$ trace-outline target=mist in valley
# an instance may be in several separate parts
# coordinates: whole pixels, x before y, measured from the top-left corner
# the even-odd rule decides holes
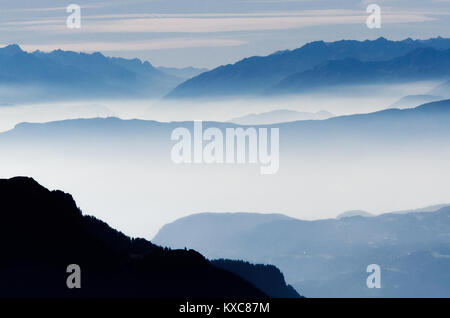
[[[53,101],[49,96],[51,91],[38,90],[42,96],[31,101],[19,97],[26,96],[31,91],[38,89],[27,86],[0,86],[0,91],[4,97],[0,102],[0,131],[6,131],[12,129],[17,124],[23,122],[32,122],[41,123],[45,122],[79,118],[116,117],[123,119],[134,119],[154,120],[163,122],[201,120],[206,121],[228,121],[234,118],[254,113],[263,113],[281,109],[308,112],[327,111],[336,115],[347,115],[357,113],[368,113],[388,108],[405,96],[426,94],[439,85],[440,81],[422,81],[413,83],[390,85],[371,85],[342,87],[331,92],[306,94],[276,97],[258,97],[244,96],[236,98],[196,99],[166,99],[162,98],[154,99],[101,98],[84,100],[70,95],[60,96]]]
[[[202,212],[244,212],[281,213],[301,219],[313,219],[332,218],[347,210],[363,210],[376,214],[388,211],[412,209],[435,204],[450,202],[449,188],[450,154],[444,142],[429,143],[426,139],[413,145],[383,145],[384,141],[372,147],[363,140],[353,144],[346,144],[329,134],[317,139],[309,135],[291,135],[291,126],[280,126],[280,140],[279,171],[272,175],[260,175],[260,164],[174,164],[171,159],[171,149],[176,142],[169,138],[175,127],[191,125],[174,121],[206,120],[223,121],[252,112],[258,113],[278,109],[309,111],[327,110],[337,115],[372,112],[384,109],[405,95],[426,93],[435,83],[417,83],[414,87],[403,85],[395,87],[373,87],[359,90],[360,94],[342,94],[338,97],[321,95],[273,99],[255,99],[203,101],[190,101],[132,100],[64,102],[5,106],[0,107],[1,144],[0,177],[5,178],[21,175],[31,176],[49,189],[60,189],[72,194],[84,213],[94,215],[130,235],[151,239],[164,224],[190,214]],[[124,123],[98,121],[55,125],[54,130],[45,130],[47,126],[27,126],[7,132],[20,122],[42,123],[77,118],[111,117],[126,119],[156,120],[164,123],[128,122]]]

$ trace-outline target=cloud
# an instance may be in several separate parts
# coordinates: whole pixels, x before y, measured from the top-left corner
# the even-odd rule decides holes
[[[112,51],[142,51],[166,49],[184,48],[217,47],[237,46],[245,44],[245,41],[230,39],[206,39],[184,38],[172,38],[168,39],[163,39],[142,41],[120,42],[95,42],[63,43],[54,43],[38,45],[32,44],[22,44],[21,46],[24,50],[29,51],[41,50],[42,51],[51,51],[59,49],[70,51],[85,52],[94,52],[99,50],[100,47],[103,52]]]
[[[106,1],[87,4],[80,4],[76,1],[71,2],[67,2],[66,6],[42,7],[25,7],[17,8],[3,9],[2,12],[56,12],[61,11],[65,12],[68,5],[72,3],[75,4],[79,4],[82,9],[95,9],[111,7],[116,6],[124,6],[128,4],[135,3],[141,3],[150,1],[148,0],[128,0],[125,2],[122,0],[118,0],[114,1],[110,0]]]
[[[82,28],[73,32],[86,33],[207,33],[278,30],[297,29],[313,26],[318,26],[352,24],[360,24],[364,27],[367,16],[366,11],[350,10],[311,10],[299,12],[265,13],[237,14],[138,14],[118,15],[82,16]],[[65,18],[58,22],[49,20],[37,21],[16,22],[18,23],[9,22],[8,27],[15,27],[23,30],[61,33],[68,31],[65,25]],[[411,23],[431,21],[437,18],[416,12],[400,11],[402,12],[386,11],[383,15],[383,24]]]

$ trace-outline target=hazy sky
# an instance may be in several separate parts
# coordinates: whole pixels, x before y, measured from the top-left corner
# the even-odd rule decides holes
[[[450,0],[290,0],[78,0],[17,0],[13,1],[1,0],[0,19],[1,45],[17,43],[27,50],[39,49],[45,51],[59,48],[78,51],[100,51],[109,56],[137,57],[150,61],[153,65],[211,67],[234,62],[245,57],[255,55],[265,55],[278,50],[295,48],[313,40],[372,39],[382,36],[391,39],[439,37],[450,37]],[[67,14],[66,7],[73,3],[82,6],[82,29],[68,29],[66,25]],[[368,15],[365,8],[372,3],[380,5],[382,12],[382,29],[368,29],[365,22]]]

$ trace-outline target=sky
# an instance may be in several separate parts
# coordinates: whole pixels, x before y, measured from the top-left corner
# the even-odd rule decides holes
[[[50,51],[56,49],[90,52],[100,51],[106,55],[147,60],[157,66],[184,67],[190,66],[213,68],[220,65],[232,63],[249,56],[266,55],[279,50],[294,49],[308,42],[319,40],[331,41],[345,39],[373,39],[383,36],[389,39],[398,40],[409,37],[422,39],[439,36],[450,37],[450,0],[238,0],[69,0],[18,0],[12,1],[0,0],[0,45],[18,44],[27,51]],[[381,9],[382,26],[378,29],[369,29],[366,24],[368,4],[377,3]],[[69,29],[65,23],[69,15],[65,10],[70,3],[81,6],[81,29]]]

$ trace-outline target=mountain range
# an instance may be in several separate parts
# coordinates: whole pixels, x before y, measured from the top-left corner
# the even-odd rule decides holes
[[[392,41],[382,38],[372,41],[368,40],[364,41],[345,40],[333,42],[318,41],[309,43],[297,49],[278,52],[267,56],[256,56],[244,59],[234,64],[225,65],[203,73],[181,84],[169,93],[167,98],[204,98],[225,96],[252,95],[260,95],[273,90],[280,92],[282,84],[288,85],[284,93],[291,92],[303,80],[327,80],[326,76],[330,71],[331,81],[334,82],[338,79],[339,71],[344,69],[347,73],[342,77],[346,80],[352,80],[351,74],[355,71],[355,80],[364,76],[360,67],[368,71],[376,70],[377,77],[388,78],[389,73],[397,77],[407,76],[409,69],[417,78],[418,72],[417,66],[421,66],[424,71],[429,75],[435,74],[436,68],[428,72],[427,63],[435,64],[433,58],[438,56],[444,59],[448,65],[447,57],[435,51],[444,51],[450,49],[450,39],[438,38],[425,40],[416,40],[408,39],[401,41]],[[396,68],[391,71],[386,69],[390,66],[397,67],[401,74],[396,74]],[[392,61],[389,63],[375,63],[383,61]],[[366,74],[366,79],[370,78],[370,74]],[[412,63],[411,68],[408,68],[408,63]]]
[[[431,212],[435,212],[445,207],[446,207],[450,206],[450,204],[440,204],[436,205],[428,206],[426,207],[417,209],[409,210],[405,210],[390,212],[392,214],[403,214],[414,213]],[[375,216],[375,215],[366,211],[358,210],[354,210],[352,211],[347,211],[339,214],[336,218],[338,219],[346,217],[362,216],[363,217],[371,217]]]
[[[382,38],[372,41],[361,41],[345,40],[333,42],[318,41],[309,43],[297,49],[282,51],[263,57],[257,56],[246,58],[234,64],[221,66],[211,70],[189,67],[180,69],[167,67],[155,67],[145,60],[107,57],[98,52],[91,54],[57,50],[48,53],[37,51],[29,53],[24,51],[16,44],[0,48],[0,84],[11,88],[2,99],[3,104],[71,99],[158,98],[164,96],[168,98],[198,98],[267,95],[294,94],[313,91],[332,86],[405,82],[428,80],[443,81],[448,80],[450,39],[438,38],[426,40],[414,40],[392,41]],[[431,95],[447,96],[444,88],[439,88]],[[23,89],[27,89],[27,95],[19,94]]]
[[[144,239],[130,238],[94,217],[83,215],[70,194],[59,191],[49,191],[30,178],[18,177],[10,179],[0,179],[1,222],[0,227],[0,247],[2,254],[0,261],[0,298],[26,297],[39,298],[54,297],[58,298],[75,297],[125,297],[178,298],[195,297],[248,297],[252,298],[283,297],[300,297],[292,287],[285,284],[283,274],[273,266],[265,266],[228,260],[211,262],[195,251],[186,249],[174,250],[157,246]],[[69,275],[65,269],[72,264],[78,265],[81,271],[81,288],[69,289],[65,283]]]
[[[324,62],[307,71],[290,75],[285,78],[275,85],[267,89],[267,94],[293,94],[303,92],[310,92],[314,90],[322,90],[328,87],[344,86],[349,85],[389,84],[430,80],[446,80],[450,75],[450,50],[444,50],[440,51],[433,48],[419,48],[410,53],[400,57],[385,61],[361,61],[353,58],[349,58]]]
[[[360,154],[385,155],[389,153],[401,153],[408,150],[414,153],[420,149],[434,149],[446,153],[446,138],[450,133],[450,128],[448,124],[450,113],[450,100],[443,100],[424,104],[414,108],[402,109],[388,109],[366,114],[358,114],[334,117],[326,120],[314,121],[301,121],[282,124],[283,134],[285,139],[284,150],[311,157],[316,151],[320,153],[351,154],[355,155]],[[309,138],[295,138],[295,136],[306,136]]]
[[[402,109],[393,108],[365,114],[357,114],[338,116],[323,120],[303,120],[266,125],[266,127],[278,127],[282,132],[280,136],[280,142],[284,145],[283,150],[289,152],[296,150],[308,152],[313,148],[302,148],[307,145],[324,150],[338,148],[344,145],[357,144],[363,147],[378,149],[377,146],[405,146],[426,143],[430,146],[437,142],[442,140],[446,141],[450,131],[448,123],[450,115],[450,100],[442,100],[435,102],[427,103],[414,108]],[[135,119],[131,120],[122,120],[118,118],[110,117],[108,118],[76,119],[43,123],[23,123],[16,125],[14,129],[0,133],[0,142],[34,140],[40,140],[68,142],[76,141],[86,147],[90,144],[83,141],[95,135],[106,143],[102,146],[107,146],[110,141],[141,145],[140,142],[155,143],[160,147],[171,148],[172,144],[166,140],[174,128],[181,127],[191,128],[192,121],[168,123]],[[223,130],[227,128],[240,127],[240,125],[224,122],[203,122],[203,128],[215,127]],[[297,138],[302,135],[308,138]]]
[[[30,53],[24,51],[17,45],[10,45],[0,49],[0,84],[15,87],[30,87],[28,97],[29,101],[68,99],[107,98],[123,97],[132,98],[145,98],[162,96],[178,84],[182,82],[182,78],[166,73],[154,67],[147,61],[143,62],[138,59],[128,59],[107,57],[98,52],[90,54],[68,51],[56,50],[48,53],[37,51]],[[19,95],[11,102],[16,102],[25,97]]]
[[[191,215],[164,226],[154,238],[156,243],[174,247],[185,245],[192,247],[212,258],[222,255],[229,257],[273,264],[281,268],[286,274],[288,281],[301,290],[308,297],[450,297],[450,289],[450,207],[446,206],[433,212],[390,213],[367,217],[359,215],[312,221],[305,221],[280,215],[235,214],[209,213]],[[381,289],[366,288],[367,268],[369,264],[378,264],[381,268]],[[239,225],[241,218],[246,227]]]

